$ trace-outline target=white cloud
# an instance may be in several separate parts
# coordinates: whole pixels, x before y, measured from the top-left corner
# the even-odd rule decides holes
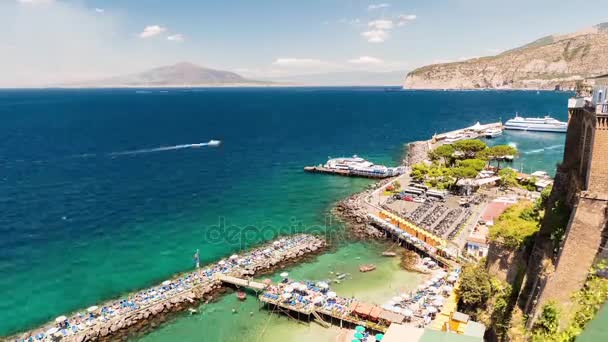
[[[163,27],[158,25],[149,25],[144,28],[144,29],[139,35],[140,38],[148,38],[156,36],[166,31],[166,28]]]
[[[390,7],[390,4],[386,3],[381,3],[377,4],[371,4],[368,6],[368,10],[374,10],[379,9],[386,8]]]
[[[100,8],[95,8],[95,10],[94,8],[95,12],[100,13],[104,13],[105,11],[104,9]]]
[[[379,65],[384,63],[385,62],[381,59],[369,56],[362,56],[357,58],[349,60],[348,59],[348,63],[360,65]]]
[[[366,31],[361,33],[362,36],[367,39],[368,42],[375,43],[381,43],[388,39],[388,32],[384,30],[369,30],[371,31]]]
[[[183,35],[178,33],[178,34],[169,35],[166,39],[170,41],[183,42],[185,39]]]
[[[309,67],[322,66],[327,64],[319,59],[297,58],[277,58],[273,63],[273,65],[284,67]]]
[[[397,17],[397,26],[403,26],[410,22],[411,22],[417,19],[417,16],[413,14],[402,14]]]
[[[369,22],[368,25],[371,29],[380,30],[389,30],[393,28],[394,24],[392,20],[384,19],[377,19],[379,20],[374,20]]]
[[[357,25],[361,23],[361,20],[358,18],[351,19],[343,18],[339,20],[338,19],[338,23],[343,24],[353,25]]]

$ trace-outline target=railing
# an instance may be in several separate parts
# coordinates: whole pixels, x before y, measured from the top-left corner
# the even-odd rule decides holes
[[[602,104],[596,104],[596,114],[608,114],[608,103],[604,103]]]

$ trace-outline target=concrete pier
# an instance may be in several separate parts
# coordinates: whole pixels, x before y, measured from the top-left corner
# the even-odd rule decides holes
[[[109,341],[127,338],[133,331],[146,331],[152,323],[163,322],[167,315],[200,305],[202,301],[210,300],[221,289],[224,282],[261,291],[265,285],[243,279],[258,274],[270,272],[286,264],[321,251],[326,245],[325,240],[311,235],[299,234],[272,241],[239,256],[234,256],[178,276],[159,285],[127,295],[69,315],[63,316],[36,329],[7,338],[6,341],[27,341],[30,337],[35,340],[46,342],[59,340],[64,341]]]

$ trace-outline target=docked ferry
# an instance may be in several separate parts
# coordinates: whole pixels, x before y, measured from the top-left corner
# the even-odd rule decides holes
[[[504,128],[510,130],[536,131],[547,132],[552,132],[565,133],[567,130],[568,122],[562,122],[549,116],[545,116],[544,118],[528,118],[520,117],[517,113],[514,118],[509,120],[504,124]]]
[[[348,158],[330,158],[323,167],[329,170],[333,170],[345,172],[351,175],[376,178],[382,178],[396,176],[404,173],[406,169],[402,166],[398,167],[387,167],[383,165],[376,165],[355,155],[352,157]]]

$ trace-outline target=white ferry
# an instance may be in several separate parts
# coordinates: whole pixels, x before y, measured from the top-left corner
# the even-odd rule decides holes
[[[387,167],[383,165],[376,165],[369,161],[368,161],[355,155],[352,157],[329,159],[324,166],[327,169],[348,171],[350,174],[369,177],[389,177],[399,175],[405,172],[405,167]]]
[[[504,129],[515,130],[531,131],[554,132],[565,133],[567,130],[568,123],[559,121],[549,116],[545,116],[544,118],[524,118],[516,114],[515,118],[508,120],[504,125]]]

